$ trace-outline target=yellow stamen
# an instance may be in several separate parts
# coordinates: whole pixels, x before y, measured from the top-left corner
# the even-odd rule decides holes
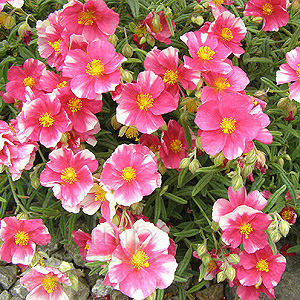
[[[143,24],[136,26],[136,33],[139,38],[143,37],[145,35],[146,31],[146,26]]]
[[[60,45],[59,43],[63,40],[58,39],[60,40],[52,42],[48,41],[48,44],[53,48],[56,53],[61,53],[60,50]]]
[[[180,140],[174,139],[176,140],[172,140],[170,144],[170,148],[172,152],[177,153],[181,151],[182,149],[182,144]]]
[[[137,103],[141,110],[146,110],[147,112],[148,108],[149,108],[153,106],[153,100],[154,102],[152,95],[148,94],[139,94],[137,98]]]
[[[248,239],[249,238],[249,234],[253,231],[253,228],[252,228],[250,223],[245,223],[241,225],[239,229],[240,229],[240,233],[244,235],[245,235],[245,239]]]
[[[216,269],[217,267],[217,265],[214,260],[212,260],[208,263],[207,267],[207,271],[210,272]]]
[[[14,238],[15,236],[15,243],[20,246],[26,246],[28,244],[29,238],[29,234],[27,232],[23,231],[19,231],[15,234]]]
[[[253,104],[253,107],[257,105],[258,103],[255,99],[254,97],[250,96],[252,100]]]
[[[93,200],[97,201],[101,201],[101,202],[105,201],[106,197],[105,198],[106,193],[100,186],[98,188],[97,186],[97,191],[95,193],[95,199]]]
[[[127,182],[131,182],[131,181],[136,179],[136,171],[134,168],[130,167],[127,167],[122,170],[122,178]]]
[[[136,250],[134,254],[132,256],[131,260],[131,264],[132,264],[134,268],[140,269],[145,267],[149,267],[149,265],[148,261],[149,257],[145,254],[145,252],[138,250]]]
[[[58,83],[56,88],[61,88],[66,86],[67,82],[66,81],[62,81],[64,82]]]
[[[42,285],[43,287],[46,291],[46,292],[50,294],[51,293],[56,289],[57,289],[57,277],[49,276],[51,275],[46,275],[44,279],[43,280],[43,281]]]
[[[151,23],[150,27],[152,32],[157,33],[161,32],[162,30],[162,25],[160,25],[158,29],[155,28],[152,23]]]
[[[228,28],[223,28],[221,34],[222,39],[225,41],[231,41],[229,40],[233,39],[232,31]]]
[[[138,140],[138,137],[139,133],[135,126],[129,126],[126,131],[125,134],[127,138],[131,139],[132,138],[136,138],[134,139]]]
[[[219,92],[230,87],[230,85],[227,78],[226,78],[222,76],[221,76],[217,78],[214,83],[215,90],[219,91]]]
[[[300,64],[298,64],[296,74],[297,72],[297,75],[300,79]]]
[[[93,59],[92,62],[88,63],[86,67],[86,73],[92,76],[98,76],[98,77],[103,75],[104,70],[104,66],[101,60],[99,60]]]
[[[218,6],[222,4],[223,4],[224,0],[213,0],[213,3]]]
[[[175,71],[170,70],[166,70],[165,74],[164,72],[164,77],[163,81],[168,84],[171,85],[173,85],[177,83],[177,77],[178,79],[177,71],[173,72]]]
[[[35,85],[35,81],[33,77],[29,76],[30,77],[25,78],[23,81],[25,87],[28,86],[31,88],[32,87]]]
[[[88,11],[84,11],[79,14],[78,20],[78,24],[85,25],[92,25],[97,18],[98,17],[94,16],[94,12],[91,12],[87,10]]]
[[[268,266],[268,262],[265,260],[264,259],[261,259],[257,262],[256,267],[256,268],[258,271],[262,271],[269,272]]]
[[[70,184],[72,184],[77,181],[77,175],[75,169],[71,167],[69,167],[65,168],[62,172],[61,177],[61,179],[64,181]]]
[[[52,113],[45,112],[47,113],[42,113],[40,116],[39,121],[40,125],[44,127],[51,127],[53,125],[54,121],[54,119],[52,115],[50,114]]]
[[[224,133],[233,133],[236,129],[235,125],[236,121],[236,120],[231,117],[230,118],[224,117],[222,120],[221,124],[220,122],[220,127]]]
[[[267,15],[267,16],[271,15],[274,9],[273,10],[273,5],[270,3],[265,3],[262,8],[263,12],[263,14]]]
[[[287,210],[281,213],[281,217],[285,220],[287,220],[287,221],[292,219],[293,213],[291,210]]]
[[[68,105],[70,109],[73,113],[78,111],[81,110],[82,106],[82,100],[79,98],[75,97],[73,98],[68,101]]]
[[[153,143],[153,145],[152,143],[150,147],[149,147],[152,152],[154,153],[158,151],[159,149],[158,145]]]
[[[84,248],[84,249],[88,251],[89,250],[89,246],[86,244]]]
[[[210,60],[212,59],[214,54],[215,54],[215,51],[211,50],[211,48],[207,46],[202,46],[198,49],[197,53],[198,57],[203,60]]]

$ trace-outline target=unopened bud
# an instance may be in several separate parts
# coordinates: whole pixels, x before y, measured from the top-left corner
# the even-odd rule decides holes
[[[129,25],[130,30],[135,34],[136,32],[137,26],[134,22],[130,22]]]
[[[16,22],[13,16],[9,15],[8,14],[3,23],[3,25],[6,29],[10,29],[16,25]]]
[[[145,36],[143,36],[140,40],[140,45],[144,44],[144,42],[145,44],[147,40]]]
[[[281,234],[285,237],[286,237],[289,232],[290,228],[290,226],[288,222],[284,220],[282,220],[281,222],[280,220],[279,229]]]
[[[247,159],[246,157],[246,164],[251,165],[255,163],[257,159],[257,154],[255,148],[253,148],[253,149],[249,151],[246,155]]]
[[[5,169],[5,165],[4,164],[0,164],[0,173],[2,173]]]
[[[115,48],[118,42],[118,37],[114,34],[110,36],[109,36],[108,40]]]
[[[197,160],[195,157],[189,165],[189,169],[193,175],[194,174],[195,174],[196,171],[200,168],[200,164],[198,160]]]
[[[252,17],[252,20],[253,22],[258,24],[262,23],[263,19],[263,17],[258,16],[256,17]]]
[[[154,16],[152,20],[152,24],[155,29],[155,30],[159,30],[161,25],[160,18],[158,14],[156,13],[154,13]]]
[[[192,16],[191,18],[191,22],[196,24],[200,26],[203,25],[204,21],[204,18],[200,15],[196,16]]]
[[[125,70],[121,68],[121,78],[127,83],[131,83],[133,79],[133,77],[130,71],[126,70]]]
[[[195,140],[195,145],[197,149],[203,150],[201,143],[201,137],[199,136],[197,136]]]
[[[122,53],[125,57],[130,58],[133,54],[133,49],[128,43],[126,44],[125,44],[122,50]]]
[[[285,110],[286,110],[287,107],[290,101],[289,98],[282,98],[278,101],[277,105],[280,109]]]
[[[30,178],[31,186],[35,189],[36,189],[40,186],[40,182],[39,178],[36,173],[37,172],[32,171],[34,172],[31,172],[29,176],[30,176]]]
[[[163,163],[161,162],[159,162],[158,167],[158,171],[163,175],[167,170],[167,169]]]
[[[31,29],[27,22],[25,22],[19,27],[18,31],[18,35],[22,38],[25,34],[26,32],[31,31]]]
[[[68,142],[69,136],[68,138],[68,133],[66,132],[64,133],[63,133],[60,139],[60,142],[64,144],[66,144]]]
[[[284,165],[284,159],[280,157],[277,162],[279,166],[280,165],[282,168]]]
[[[114,115],[111,119],[111,123],[112,127],[116,130],[120,128],[120,127],[123,125],[116,120],[116,115]]]
[[[231,181],[233,190],[236,191],[241,187],[243,186],[243,180],[242,176],[238,175],[237,175],[233,177]]]
[[[199,244],[198,243],[197,249],[197,253],[200,258],[205,254],[206,254],[207,248],[206,242],[203,243]]]
[[[71,270],[71,264],[68,262],[64,261],[60,264],[59,269],[62,273],[68,272],[67,271]]]
[[[266,164],[266,160],[265,153],[259,150],[257,150],[257,161],[263,168]]]
[[[68,275],[69,279],[70,280],[72,285],[71,284],[72,289],[76,291],[76,292],[78,291],[79,281],[78,276],[77,276],[74,274],[70,274]]]
[[[216,154],[214,158],[214,164],[216,167],[221,166],[222,166],[224,161],[225,157],[223,153],[224,152],[219,152],[221,153]]]
[[[225,271],[222,271],[218,273],[217,276],[217,283],[223,282],[227,277],[225,273]]]
[[[166,9],[165,7],[164,14],[166,19],[169,20],[167,19],[172,19],[173,18],[173,14],[171,9],[172,8],[168,7]]]
[[[248,176],[252,173],[253,169],[254,168],[250,165],[246,165],[242,168],[241,173],[242,177],[244,178]]]
[[[270,233],[274,230],[277,229],[277,222],[275,221],[271,221],[273,222],[269,225],[268,230]]]
[[[29,218],[28,214],[23,212],[22,212],[18,214],[17,214],[16,218],[19,220],[28,220]]]
[[[279,231],[278,230],[274,230],[270,235],[271,241],[275,243],[279,241],[281,238],[282,237]]]
[[[151,35],[149,35],[151,34],[147,35],[146,39],[148,44],[152,47],[155,45],[155,38]]]
[[[268,100],[267,94],[265,90],[258,90],[260,91],[256,91],[253,96],[260,99],[261,100],[265,101],[266,103]]]
[[[228,266],[225,271],[225,273],[227,277],[230,281],[233,281],[234,280],[236,275],[236,271],[232,266]]]
[[[240,261],[240,256],[237,254],[230,254],[228,257],[228,261],[232,264],[238,264]]]
[[[141,214],[143,210],[144,204],[140,202],[139,202],[132,204],[130,207],[130,211],[135,215],[139,215]]]
[[[204,265],[207,266],[212,260],[211,261],[211,256],[209,254],[205,254],[203,255],[202,255],[201,259]]]
[[[189,167],[190,163],[190,158],[186,157],[187,158],[183,158],[180,163],[179,168],[182,169]]]

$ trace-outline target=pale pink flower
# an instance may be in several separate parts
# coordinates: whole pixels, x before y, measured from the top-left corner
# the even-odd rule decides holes
[[[161,176],[157,171],[157,161],[153,152],[145,146],[139,145],[127,145],[123,144],[118,147],[104,164],[100,179],[102,183],[112,190],[114,190],[114,199],[118,204],[128,206],[142,200],[143,196],[149,195],[157,188],[161,186]]]
[[[149,296],[156,288],[165,289],[172,283],[177,265],[176,261],[173,255],[168,255],[169,239],[168,234],[159,229],[153,224],[141,219],[134,223],[133,227],[124,231],[119,235],[120,243],[113,252],[111,260],[108,266],[108,271],[104,283],[110,285],[119,290],[126,295],[135,299],[143,299]]]
[[[68,286],[73,285],[67,276],[57,269],[52,267],[48,267],[36,266],[23,276],[21,277],[20,282],[23,286],[27,288],[30,293],[26,296],[26,300],[69,300],[69,298],[62,288],[61,284]]]
[[[219,15],[218,17],[210,26],[208,32],[212,32],[218,39],[219,43],[221,43],[229,49],[230,49],[233,54],[238,57],[246,51],[242,47],[241,40],[245,37],[246,33],[246,27],[244,23],[241,18],[236,18],[233,14],[228,11],[226,11]]]
[[[72,238],[74,242],[78,247],[79,245],[79,253],[84,261],[88,261],[86,259],[87,252],[89,248],[88,243],[90,240],[91,242],[91,234],[83,232],[83,231],[79,229],[80,230],[74,231],[72,231]]]
[[[63,148],[52,151],[49,155],[50,161],[46,163],[46,167],[41,174],[40,179],[41,184],[44,186],[53,188],[54,196],[62,201],[62,206],[71,212],[78,212],[76,207],[85,197],[93,185],[93,180],[92,173],[98,168],[98,163],[93,154],[87,149],[81,151],[75,154],[70,149],[64,148]]]
[[[178,105],[178,99],[174,98],[169,92],[165,91],[165,86],[163,80],[157,75],[151,71],[145,71],[138,74],[137,83],[129,83],[124,86],[118,101],[120,102],[116,110],[116,115],[117,121],[127,126],[134,125],[141,132],[151,134],[164,124],[163,114],[170,112],[176,109]]]
[[[185,65],[190,69],[202,71],[212,71],[222,73],[226,73],[231,72],[232,68],[229,64],[225,62],[225,59],[231,54],[231,50],[230,50],[222,44],[218,42],[218,39],[211,33],[205,33],[198,31],[193,32],[188,32],[180,37],[183,42],[187,44],[190,54],[192,58],[185,56],[183,57]]]
[[[20,137],[22,141],[29,139],[33,141],[38,141],[47,148],[55,147],[61,138],[63,133],[71,129],[71,122],[66,113],[62,108],[59,100],[54,93],[49,94],[44,94],[37,98],[25,103],[23,106],[22,111],[17,117],[18,123],[18,127],[20,131]]]
[[[273,253],[270,246],[267,244],[264,248],[257,251],[253,253],[248,253],[244,251],[240,254],[240,265],[237,271],[237,275],[238,279],[243,286],[252,286],[261,282],[267,289],[271,289],[279,283],[281,276],[285,269],[286,264],[286,260],[284,256],[278,253],[275,256]]]
[[[19,220],[15,217],[7,217],[1,220],[0,238],[4,242],[1,246],[0,251],[0,258],[6,262],[16,264],[29,265],[35,253],[36,245],[45,245],[49,243],[51,239],[51,237],[46,226],[43,223],[42,219]]]
[[[106,4],[103,0],[89,0],[84,4],[81,2],[76,0],[72,0],[65,6],[61,14],[61,24],[67,31],[70,35],[72,34],[83,35],[89,42],[97,40],[107,40],[110,35],[114,34],[119,22],[119,15],[111,9],[108,8]],[[104,49],[104,53],[107,55],[108,54]]]
[[[276,78],[277,84],[290,83],[288,82],[296,81],[289,86],[289,93],[290,91],[289,97],[291,100],[293,99],[300,103],[300,47],[296,47],[296,48],[287,53],[286,56],[287,63],[281,65],[279,70],[276,73]]]
[[[64,87],[69,86],[69,78],[67,78],[57,74],[54,72],[46,70],[44,70],[41,77],[40,78],[40,84],[41,84],[44,91],[50,93],[57,89],[60,89]]]
[[[211,8],[213,14],[216,19],[222,12],[229,11],[222,5],[230,5],[234,3],[234,1],[232,0],[209,0],[209,5]]]
[[[79,98],[84,98],[93,99],[97,98],[99,94],[114,90],[119,83],[121,78],[119,68],[122,62],[126,60],[121,54],[117,54],[113,45],[107,41],[98,41],[89,42],[86,52],[80,49],[70,50],[65,60],[65,65],[63,68],[63,76],[72,78],[70,84],[72,92]]]
[[[3,8],[6,3],[8,3],[14,7],[17,8],[21,8],[23,5],[24,4],[24,0],[0,0],[0,10],[1,12]]]
[[[36,97],[37,97],[43,94],[42,90],[42,86],[39,81],[43,71],[47,68],[42,62],[34,59],[30,58],[25,61],[23,65],[23,69],[17,66],[13,66],[8,70],[7,77],[9,81],[6,85],[6,90],[9,96],[14,98],[23,102],[27,102],[25,95],[32,93]]]
[[[244,13],[247,16],[258,16],[263,17],[263,25],[262,29],[265,31],[278,31],[280,27],[285,26],[288,22],[289,18],[289,14],[286,9],[287,9],[287,0],[249,0],[246,6]]]

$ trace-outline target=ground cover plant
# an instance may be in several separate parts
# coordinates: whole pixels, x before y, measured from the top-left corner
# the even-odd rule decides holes
[[[299,226],[296,221],[299,210],[299,119],[297,108],[300,101],[300,1],[266,0],[153,1],[141,0],[108,1],[0,0],[0,96],[0,220],[0,259],[8,263],[17,264],[25,271],[20,281],[30,292],[26,299],[69,299],[63,288],[69,286],[77,290],[78,280],[65,263],[56,269],[43,263],[47,255],[38,249],[52,240],[64,245],[75,243],[91,274],[105,275],[104,283],[135,299],[163,299],[165,289],[173,283],[178,287],[178,299],[195,299],[195,294],[213,280],[236,286],[238,296],[243,300],[257,300],[261,292],[275,299],[274,289],[285,269],[287,256],[299,251]],[[276,244],[284,236],[290,243],[279,250]]]

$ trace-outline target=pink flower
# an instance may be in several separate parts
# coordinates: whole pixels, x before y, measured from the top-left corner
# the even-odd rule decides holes
[[[159,150],[161,159],[164,164],[166,168],[172,168],[174,169],[179,168],[180,163],[183,158],[187,157],[188,152],[189,148],[187,144],[185,135],[183,127],[179,123],[174,120],[170,120],[168,124],[167,131],[163,131],[161,137],[161,146]]]
[[[88,261],[86,259],[87,252],[89,248],[88,243],[90,240],[91,242],[91,234],[83,232],[83,231],[79,229],[80,230],[74,231],[72,231],[72,238],[74,242],[78,247],[79,245],[79,253],[84,261]]]
[[[70,84],[72,92],[79,98],[84,98],[93,99],[97,98],[99,94],[114,90],[119,83],[120,79],[120,72],[118,69],[122,62],[126,60],[121,54],[117,54],[112,44],[107,41],[98,41],[89,42],[86,52],[80,49],[70,50],[65,60],[65,65],[63,68],[63,76],[72,78]]]
[[[245,187],[243,186],[234,192],[232,187],[228,187],[228,193],[229,201],[222,198],[217,200],[213,205],[212,218],[215,222],[219,222],[220,218],[225,215],[232,212],[236,208],[239,206],[244,205],[260,211],[266,206],[267,200],[257,190],[253,191],[247,196]]]
[[[57,89],[60,89],[64,87],[69,86],[69,78],[63,77],[51,71],[45,70],[40,78],[40,83],[42,86],[44,91],[50,93]]]
[[[153,71],[156,75],[160,76],[164,80],[166,90],[171,93],[175,97],[179,97],[179,86],[178,81],[182,84],[183,88],[193,90],[195,89],[199,81],[201,76],[200,72],[196,70],[192,70],[188,69],[182,64],[178,66],[179,59],[178,56],[178,50],[172,47],[168,47],[167,49],[162,50],[154,49],[148,53],[146,57],[144,62],[145,70],[149,71]]]
[[[268,289],[270,289],[277,285],[280,280],[280,278],[285,269],[286,261],[285,257],[279,253],[275,255],[273,253],[270,246],[267,244],[264,248],[259,250],[254,253],[246,253],[244,250],[240,255],[241,260],[240,261],[241,266],[237,270],[237,276],[240,282],[244,286],[252,286],[261,282]]]
[[[252,253],[262,248],[266,245],[268,240],[267,235],[264,231],[268,228],[272,221],[271,217],[259,211],[245,205],[240,205],[231,212],[219,218],[219,225],[223,232],[222,239],[227,245],[231,245],[233,248],[237,248],[242,242],[244,248],[247,253]]]
[[[212,32],[217,37],[219,42],[231,50],[232,53],[238,57],[245,52],[242,47],[241,40],[245,37],[246,33],[246,28],[244,23],[241,18],[236,18],[233,14],[228,11],[226,11],[219,15],[218,17],[210,26],[208,32]]]
[[[209,0],[209,5],[211,8],[213,14],[216,19],[221,13],[222,13],[228,10],[222,5],[230,5],[234,3],[234,1],[232,0]]]
[[[150,12],[145,19],[143,23],[146,27],[148,32],[153,35],[153,37],[159,41],[164,43],[168,45],[172,43],[171,42],[169,38],[171,34],[168,24],[163,11],[160,11],[156,14],[159,16],[160,22],[160,27],[157,29],[154,27],[152,22],[154,16],[154,12]],[[176,28],[175,22],[172,19],[171,22],[173,30],[174,32]]]
[[[286,56],[287,63],[280,66],[280,70],[276,72],[276,78],[277,84],[290,83],[288,82],[296,81],[289,86],[289,93],[290,91],[289,97],[291,100],[293,99],[300,103],[300,47],[296,47],[296,48],[287,53]]]
[[[157,171],[157,161],[153,152],[145,146],[139,145],[127,145],[123,144],[118,146],[109,159],[104,164],[100,179],[102,183],[112,190],[114,190],[114,198],[117,203],[121,205],[129,206],[134,203],[141,201],[143,196],[150,195],[155,189],[161,185],[161,176]]]
[[[161,145],[161,143],[158,137],[152,134],[142,134],[139,141],[141,145],[147,146],[153,153],[155,153],[160,150],[159,149]]]
[[[76,207],[84,198],[92,187],[93,183],[92,173],[97,169],[98,163],[93,154],[87,149],[81,151],[75,154],[70,149],[64,148],[63,148],[52,151],[49,155],[50,161],[46,163],[46,167],[41,174],[40,181],[43,186],[52,187],[54,195],[57,199],[61,199],[63,208],[71,212],[76,209]]]
[[[43,94],[41,85],[39,82],[41,76],[46,67],[43,63],[34,59],[30,58],[25,61],[23,65],[23,69],[17,66],[12,66],[7,73],[7,77],[9,81],[6,85],[6,90],[9,96],[14,98],[23,102],[27,102],[25,96],[31,93],[36,97],[37,97]]]
[[[116,110],[116,115],[117,121],[127,126],[134,125],[141,132],[151,134],[164,124],[162,114],[170,112],[176,109],[178,105],[178,99],[174,98],[169,92],[165,91],[164,83],[162,79],[151,71],[145,71],[138,74],[137,83],[129,83],[124,86],[119,99],[120,102]]]
[[[201,144],[205,152],[211,155],[215,155],[221,151],[223,151],[225,158],[231,160],[240,156],[244,151],[246,142],[254,140],[263,127],[251,113],[253,104],[249,97],[236,94],[233,98],[231,94],[225,94],[222,99],[222,101],[208,101],[199,107],[196,114],[195,122],[202,131],[201,134]]]
[[[217,38],[211,33],[203,33],[199,31],[194,32],[188,32],[180,37],[183,42],[187,44],[191,57],[183,56],[185,65],[190,69],[202,71],[212,71],[222,73],[227,73],[231,71],[232,67],[228,63],[224,62],[226,58],[230,55],[231,51],[226,47],[223,44],[219,43]]]
[[[71,282],[67,276],[55,268],[49,267],[36,266],[27,273],[20,279],[20,283],[27,288],[30,293],[27,295],[26,299],[29,300],[41,299],[46,300],[69,300],[68,295],[62,290],[61,284],[72,286]]]
[[[263,25],[262,29],[265,31],[278,31],[280,27],[284,26],[288,23],[289,15],[286,9],[287,7],[287,0],[249,0],[246,6],[244,13],[247,16],[259,16],[263,17]]]
[[[37,245],[44,245],[48,244],[51,239],[51,237],[46,226],[44,226],[41,219],[19,220],[15,217],[7,217],[3,219],[2,218],[1,223],[0,236],[4,243],[1,245],[0,252],[0,258],[5,261],[9,263],[18,264],[29,265],[34,255],[35,250]]]
[[[79,35],[83,35],[89,42],[97,40],[107,40],[110,35],[114,34],[119,22],[119,15],[112,10],[107,7],[106,3],[102,0],[89,0],[84,4],[76,0],[72,0],[65,6],[61,14],[61,24],[67,31],[70,35],[74,33]],[[107,56],[109,54],[102,49]]]
[[[105,284],[112,285],[126,295],[135,299],[143,299],[149,296],[156,288],[165,289],[172,283],[177,265],[174,256],[168,254],[169,240],[168,234],[159,229],[153,224],[141,219],[134,223],[132,228],[124,231],[119,235],[120,243],[113,252],[111,261],[108,267],[108,272],[104,282]]]
[[[61,138],[63,133],[71,129],[71,123],[66,113],[62,108],[59,100],[54,93],[49,94],[44,94],[39,97],[24,104],[21,113],[17,117],[21,140],[31,139],[33,141],[38,141],[46,147],[48,148],[55,147]]]
[[[295,224],[297,217],[297,215],[292,207],[288,206],[285,206],[279,213],[279,214],[282,218],[282,219],[286,221],[291,225]]]
[[[274,291],[274,289],[273,288],[269,289],[267,289],[263,283],[258,286],[259,287],[253,286],[247,286],[239,285],[237,289],[237,295],[243,300],[258,300],[261,292],[265,294],[268,298],[275,298]]]

